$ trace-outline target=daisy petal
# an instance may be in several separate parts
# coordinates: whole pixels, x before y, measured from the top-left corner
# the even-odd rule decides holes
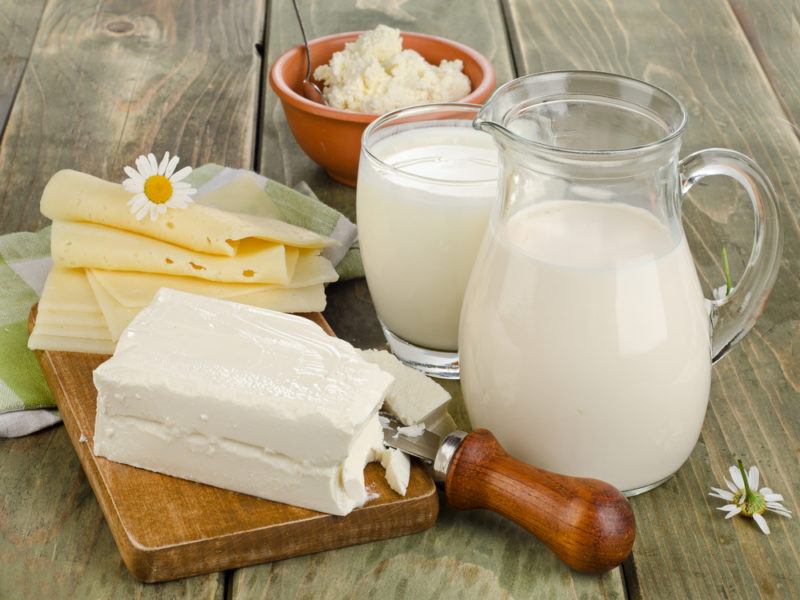
[[[155,204],[151,204],[149,208],[150,218],[151,221],[156,221],[158,217],[159,213],[159,205]]]
[[[756,522],[763,533],[769,535],[770,531],[769,527],[766,521],[762,515],[758,514],[753,514],[753,518]]]
[[[170,180],[173,185],[188,176],[192,171],[192,166],[186,166],[179,170],[170,177]]]
[[[737,507],[737,509],[730,511],[726,514],[725,519],[729,519],[737,515],[741,512],[741,508]]]
[[[132,212],[135,212],[141,206],[142,202],[147,202],[146,196],[142,193],[138,193],[131,198],[128,202],[128,206],[132,208]]]
[[[146,215],[147,215],[149,211],[149,207],[148,203],[144,203],[146,204],[141,205],[138,210],[135,216],[136,220],[139,221],[143,220]]]
[[[140,155],[136,160],[136,167],[143,179],[147,178],[153,174],[151,170],[150,163],[145,155]]]
[[[759,469],[754,465],[750,467],[748,474],[748,478],[751,489],[757,489],[759,481]]]
[[[726,504],[726,505],[719,507],[717,507],[717,510],[724,511],[742,510],[740,509],[742,508],[735,504]]]
[[[158,162],[154,154],[152,152],[147,155],[147,159],[149,163],[151,170],[151,174],[158,174]]]
[[[729,471],[730,475],[733,482],[739,489],[744,489],[744,483],[740,470],[735,466],[730,466]]]
[[[164,176],[170,178],[179,162],[179,156],[173,156],[170,160],[165,171]]]
[[[123,188],[127,191],[133,193],[138,193],[143,192],[144,188],[144,181],[140,179],[126,179],[122,184]]]
[[[130,179],[140,179],[141,177],[139,173],[134,169],[131,167],[127,165],[123,167],[124,172],[127,174]]]
[[[164,175],[166,171],[166,168],[169,162],[169,152],[165,152],[164,156],[161,161],[158,167],[158,174],[160,175]]]
[[[791,513],[786,509],[781,508],[781,509],[770,507],[768,505],[767,509],[768,511],[781,516],[791,519],[792,517]]]
[[[765,493],[762,488],[761,493],[764,497],[765,501],[770,502],[781,502],[785,500],[781,494],[773,493]]]
[[[726,490],[721,489],[712,487],[713,492],[708,494],[711,496],[723,499],[729,501],[733,501],[734,497],[734,494]]]
[[[724,480],[728,488],[734,493],[738,493],[740,490],[740,488],[737,488],[732,482],[727,479]]]

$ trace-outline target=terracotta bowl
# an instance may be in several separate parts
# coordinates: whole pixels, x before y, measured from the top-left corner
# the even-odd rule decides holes
[[[368,124],[379,116],[334,108],[308,100],[302,94],[302,81],[305,74],[305,54],[303,46],[296,46],[279,57],[270,69],[269,80],[272,88],[280,98],[289,126],[300,147],[336,181],[355,187],[356,183],[362,133]],[[495,86],[495,72],[490,62],[478,52],[462,44],[435,36],[413,33],[402,33],[403,47],[417,51],[429,62],[437,65],[443,60],[461,59],[464,72],[470,79],[473,91],[459,102],[480,104],[488,98]],[[335,52],[342,50],[345,44],[356,39],[362,32],[347,32],[311,40],[312,72],[317,66],[327,63]]]

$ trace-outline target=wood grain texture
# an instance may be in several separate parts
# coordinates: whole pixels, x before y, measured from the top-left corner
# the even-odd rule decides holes
[[[28,2],[16,2],[10,1],[0,2],[0,141],[9,112],[16,96],[17,90],[27,63],[46,0],[33,0]]]
[[[513,523],[485,511],[458,512],[443,505],[436,526],[422,534],[236,571],[233,577],[232,595],[236,600],[255,598],[361,598],[365,597],[406,598],[579,598],[622,598],[624,594],[619,569],[598,579],[569,571],[546,547]],[[383,22],[406,30],[442,35],[466,43],[491,59],[501,84],[515,76],[499,2],[468,0],[458,3],[458,11],[448,0],[379,1],[375,0],[316,0],[299,2],[311,37],[342,31],[370,29]],[[335,183],[305,156],[293,140],[276,97],[268,88],[264,100],[264,126],[261,151],[261,172],[291,185],[305,179],[323,201],[355,219],[355,191]],[[330,285],[325,316],[340,336],[360,347],[377,347],[385,344],[364,279]],[[298,43],[299,33],[289,3],[270,3],[267,58],[269,64],[286,49]],[[458,382],[441,382],[453,396],[450,409],[460,426],[468,427]]]
[[[251,167],[253,158],[260,64],[254,45],[262,39],[265,10],[263,3],[243,0],[222,3],[211,0],[135,3],[119,0],[53,0],[47,4],[0,148],[0,233],[41,227],[45,222],[38,209],[39,195],[50,176],[60,168],[75,168],[112,181],[124,178],[122,167],[143,152],[177,152],[185,163],[198,165],[210,160],[236,167]]]
[[[800,137],[800,3],[796,0],[728,0],[758,60],[765,72],[788,118],[795,127],[796,132]]]
[[[251,166],[253,157],[260,67],[254,44],[263,38],[265,3],[243,0],[221,3],[212,0],[132,2],[121,0],[48,0],[0,147],[0,232],[35,229],[45,223],[37,210],[41,189],[58,168],[77,168],[108,179],[123,178],[121,168],[141,152],[174,150],[186,161],[195,165],[210,160],[235,166]],[[125,569],[62,426],[22,440],[0,440],[0,508],[0,598],[223,598],[224,579],[221,573],[158,586],[138,584]],[[34,2],[1,2],[5,13],[33,6]]]
[[[222,600],[224,592],[224,574],[186,579],[161,585],[144,585],[135,580],[122,563],[113,539],[85,477],[64,427],[56,427],[23,438],[0,440],[0,575],[0,597],[4,600],[27,600],[35,598],[66,598],[168,600],[179,598],[203,600]]]
[[[610,484],[594,479],[571,477],[546,471],[520,461],[510,456],[490,431],[477,428],[462,440],[447,470],[445,492],[449,506],[460,509],[489,509],[515,522],[540,540],[570,567],[581,573],[600,574],[619,566],[631,553],[635,537],[634,514],[626,498]]]
[[[520,71],[531,72],[567,68],[599,69],[631,75],[659,85],[683,99],[690,116],[683,153],[709,146],[727,146],[751,155],[769,173],[781,199],[784,249],[781,272],[765,313],[750,335],[714,368],[710,404],[700,441],[688,462],[669,483],[632,501],[637,519],[637,540],[628,576],[630,587],[642,598],[800,598],[800,521],[770,517],[771,536],[763,536],[751,521],[740,518],[724,522],[716,508],[720,503],[707,496],[710,485],[718,485],[737,456],[760,466],[765,484],[786,494],[788,507],[797,515],[800,483],[800,285],[797,267],[800,262],[800,175],[797,169],[800,145],[784,118],[783,112],[729,5],[724,0],[618,0],[611,2],[583,0],[508,0],[512,41]],[[707,288],[721,284],[719,255],[722,245],[735,244],[740,265],[749,252],[753,228],[749,210],[728,187],[711,183],[685,203],[684,226]]]
[[[418,462],[414,461],[406,495],[402,498],[388,486],[382,467],[369,464],[365,473],[366,486],[376,498],[344,517],[338,517],[164,475],[118,463],[96,456],[93,451],[97,393],[92,378],[93,370],[106,360],[106,356],[61,352],[36,352],[37,357],[54,396],[71,441],[108,524],[124,563],[136,578],[150,582],[159,582],[292,557],[417,532],[433,525],[439,509],[434,483]],[[332,335],[332,331],[318,312],[305,315]],[[34,329],[35,307],[30,314],[29,330]]]

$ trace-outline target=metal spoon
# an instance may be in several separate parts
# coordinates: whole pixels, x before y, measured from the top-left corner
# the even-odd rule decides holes
[[[292,2],[304,42],[306,55],[306,75],[302,82],[304,96],[308,99],[322,104],[326,104],[322,93],[319,87],[311,80],[311,70],[312,70],[310,49],[300,13],[296,0],[292,0]]]

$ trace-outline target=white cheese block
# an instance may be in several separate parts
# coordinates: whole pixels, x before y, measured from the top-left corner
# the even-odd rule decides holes
[[[390,487],[401,496],[405,496],[410,478],[410,459],[405,453],[393,448],[384,448],[380,455],[380,461],[385,470],[385,477]]]
[[[165,289],[159,292],[151,305],[139,313],[121,337],[114,357],[95,370],[94,381],[103,400],[98,403],[98,427],[107,417],[128,416],[183,427],[209,437],[225,438],[269,450],[295,460],[331,465],[345,461],[365,427],[374,420],[392,377],[364,360],[349,343],[329,336],[318,326],[305,318]]]
[[[190,428],[132,417],[98,414],[94,440],[96,454],[114,461],[272,500],[337,515],[345,515],[368,500],[364,482],[364,466],[373,458],[374,450],[381,442],[381,431],[374,417],[354,441],[350,455],[341,463],[318,465],[306,462],[300,462],[258,446],[230,439],[204,435]]]
[[[384,404],[384,408],[393,414],[405,425],[411,425],[428,421],[432,422],[446,413],[446,406],[450,399],[450,394],[440,386],[422,373],[405,365],[388,352],[381,350],[360,350],[361,354],[366,360],[375,364],[394,377],[394,381],[388,390]]]

